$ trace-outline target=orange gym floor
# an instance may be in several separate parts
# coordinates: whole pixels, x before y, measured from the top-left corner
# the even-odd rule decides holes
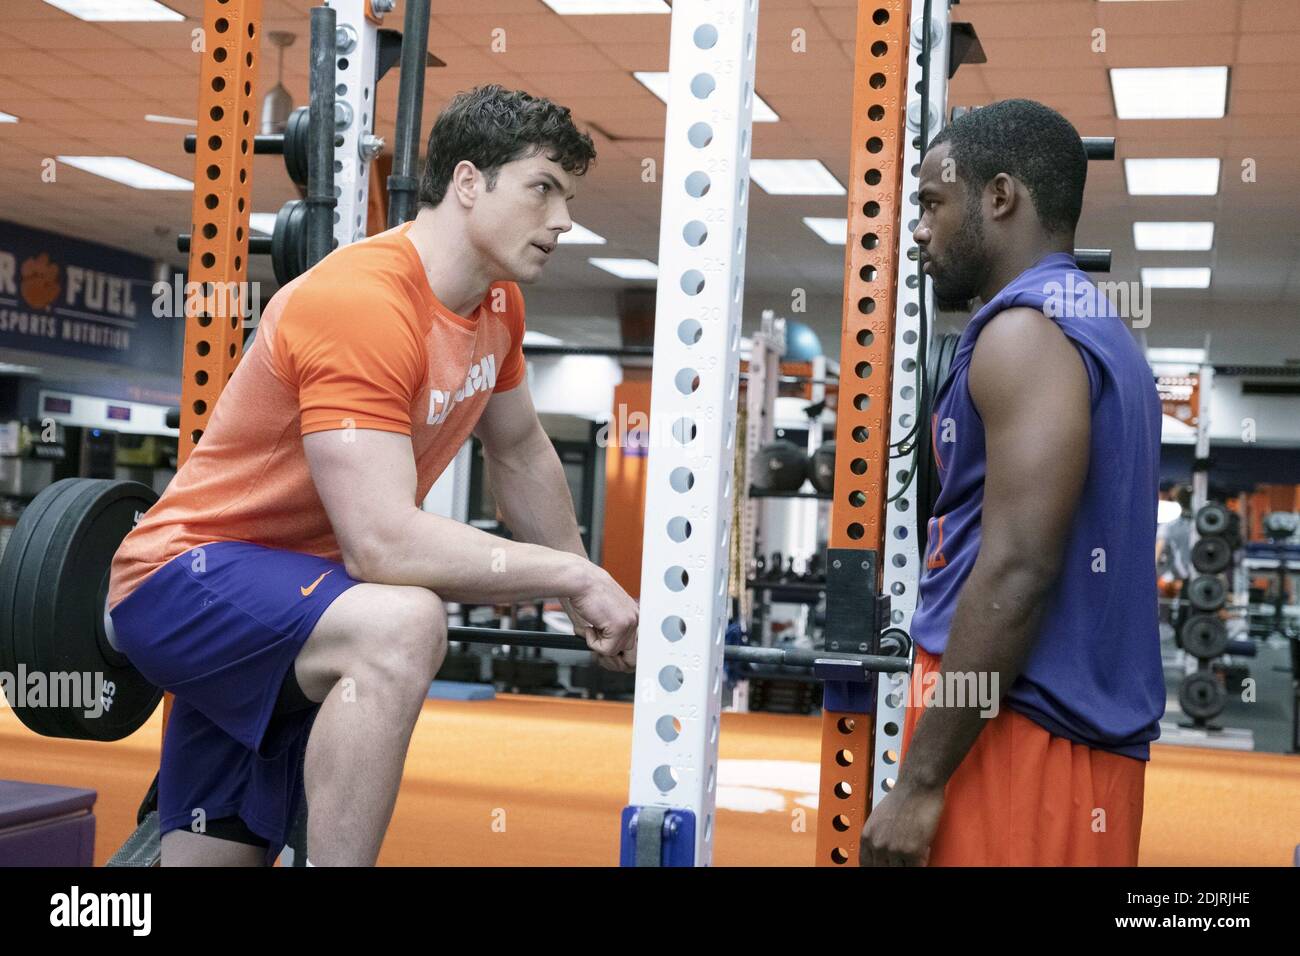
[[[616,861],[619,812],[626,802],[632,708],[630,704],[502,695],[488,702],[427,701],[414,734],[401,791],[380,860],[381,865],[613,865]],[[1300,757],[1155,745],[1147,777],[1141,860],[1142,865],[1289,865],[1300,838]],[[722,721],[715,862],[717,866],[812,865],[820,727],[818,718],[762,714],[724,714]],[[162,709],[137,734],[113,744],[47,739],[27,731],[7,707],[0,710],[0,777],[97,789],[96,865],[102,865],[133,829],[136,809],[157,767]]]

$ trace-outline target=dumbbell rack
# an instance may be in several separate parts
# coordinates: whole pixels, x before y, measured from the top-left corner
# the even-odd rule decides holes
[[[739,534],[732,558],[734,575],[740,580],[734,617],[743,623],[749,643],[767,646],[773,642],[765,630],[770,602],[774,599],[782,603],[803,603],[815,607],[824,602],[825,586],[824,574],[816,587],[797,579],[784,581],[759,577],[754,555],[763,550],[763,499],[830,500],[831,495],[816,491],[762,489],[750,483],[738,506]],[[745,385],[745,442],[737,468],[737,480],[743,483],[753,477],[759,450],[775,436],[775,405],[782,379],[780,363],[786,349],[786,323],[771,310],[765,310],[751,341]],[[816,682],[807,674],[791,675],[750,670],[734,676],[727,705],[730,710],[770,710],[789,713],[808,713],[820,700],[820,688],[808,689]],[[825,369],[814,364],[812,401],[824,398]]]
[[[1249,627],[1253,628],[1258,624],[1267,629],[1269,637],[1278,635],[1287,639],[1290,655],[1292,725],[1291,730],[1291,751],[1300,754],[1300,604],[1295,603],[1296,583],[1300,581],[1300,557],[1295,544],[1288,544],[1295,538],[1299,521],[1294,513],[1275,513],[1265,516],[1263,524],[1270,541],[1268,546],[1256,545],[1242,561],[1243,577],[1248,578],[1252,570],[1271,572],[1275,575],[1276,592],[1271,602],[1258,604],[1248,603],[1245,610]],[[1293,603],[1286,603],[1289,590]]]
[[[827,588],[824,572],[810,577],[807,566],[801,575],[792,577],[793,555],[790,568],[759,568],[756,562],[748,560],[743,563],[746,569],[745,591],[751,598],[748,614],[743,617],[751,641],[770,646],[772,640],[766,629],[770,608],[773,603],[808,605],[810,610],[807,630],[814,647],[824,647],[824,637],[814,619],[818,606],[824,610]],[[742,675],[749,683],[748,693],[733,696],[736,709],[785,713],[808,713],[821,703],[820,683],[807,675],[751,671]],[[750,486],[747,494],[751,502],[768,499],[831,501],[832,495],[816,491],[772,491]]]

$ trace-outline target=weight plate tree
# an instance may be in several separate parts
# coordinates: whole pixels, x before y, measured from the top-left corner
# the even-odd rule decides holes
[[[1197,661],[1196,670],[1188,673],[1180,686],[1179,699],[1184,714],[1192,720],[1194,726],[1201,727],[1222,712],[1228,697],[1214,673],[1211,662],[1226,652],[1229,643],[1228,626],[1220,614],[1227,601],[1227,584],[1223,574],[1231,565],[1232,555],[1233,515],[1221,504],[1212,502],[1204,505],[1196,512],[1194,523],[1199,538],[1192,548],[1192,564],[1200,574],[1184,584],[1183,593],[1193,611],[1181,624],[1179,637],[1182,648]]]

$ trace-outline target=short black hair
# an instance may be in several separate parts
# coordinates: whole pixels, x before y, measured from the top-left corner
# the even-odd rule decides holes
[[[1081,214],[1088,159],[1082,140],[1073,125],[1056,111],[1040,103],[1022,98],[996,102],[962,115],[938,133],[931,142],[931,148],[947,142],[959,176],[965,180],[968,191],[977,196],[994,176],[1004,172],[1026,185],[1044,229],[1054,235],[1073,234]]]
[[[495,188],[496,175],[502,165],[547,149],[547,157],[571,173],[583,176],[597,155],[591,137],[575,128],[569,109],[522,91],[509,91],[494,83],[458,93],[436,119],[429,136],[424,169],[420,183],[419,200],[422,205],[437,206],[444,197],[456,165],[465,159],[485,174],[489,189]]]

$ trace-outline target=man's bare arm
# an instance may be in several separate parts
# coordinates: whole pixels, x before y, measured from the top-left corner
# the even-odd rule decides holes
[[[488,478],[494,499],[508,528],[519,539],[586,558],[567,481],[559,457],[540,423],[526,381],[510,391],[492,396],[475,430],[483,445]],[[564,608],[574,623],[575,632],[599,645],[601,633],[567,596],[562,595]],[[634,642],[628,642],[621,658],[598,658],[599,663],[608,669],[631,673],[635,666]],[[609,583],[632,602],[610,578]]]
[[[416,501],[417,476],[410,438],[399,434],[361,428],[354,431],[327,431],[305,435],[304,447],[316,488],[334,529],[349,575],[368,582],[423,586],[449,601],[473,603],[506,603],[548,597],[575,597],[589,586],[594,566],[570,553],[490,535],[454,520],[422,511]]]
[[[475,430],[483,445],[488,479],[492,494],[506,524],[517,539],[586,557],[565,473],[554,446],[540,424],[526,381],[510,391],[492,396]]]

